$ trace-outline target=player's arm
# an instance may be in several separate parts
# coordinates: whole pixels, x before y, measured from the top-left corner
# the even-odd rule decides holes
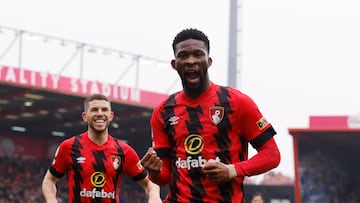
[[[160,197],[160,187],[154,183],[150,180],[149,179],[147,175],[145,178],[139,181],[138,182],[139,185],[142,186],[148,198],[148,202],[151,203],[161,203],[162,201]]]
[[[158,107],[154,109],[153,115],[150,121],[151,127],[153,146],[149,148],[147,152],[144,156],[141,161],[142,165],[146,168],[150,175],[150,180],[157,184],[161,185],[165,185],[170,181],[171,175],[171,155],[170,157],[171,151],[171,144],[168,136],[164,128],[165,124],[160,112],[162,104],[158,106]]]
[[[248,160],[241,162],[236,163],[234,164],[236,169],[237,175],[244,176],[251,176],[261,174],[270,170],[278,166],[280,162],[280,158],[281,159],[279,150],[274,138],[273,137],[260,146],[256,148],[257,152],[253,157]]]
[[[42,190],[44,198],[47,203],[57,203],[56,192],[57,191],[56,187],[56,183],[59,179],[53,175],[51,174],[49,170],[48,169],[43,179],[42,186]]]
[[[243,124],[241,126],[242,136],[247,140],[249,140],[250,144],[258,151],[254,156],[247,160],[236,163],[234,163],[236,170],[238,176],[248,176],[257,175],[268,171],[278,166],[280,162],[280,153],[274,138],[273,138],[276,134],[275,130],[272,126],[263,116],[257,106],[251,98],[243,95],[242,102],[241,104],[246,111],[243,111],[239,116],[239,122]]]
[[[279,164],[280,160],[280,154],[276,144],[273,138],[272,138],[258,148],[258,153],[250,159],[245,161],[239,162],[232,164],[225,164],[218,161],[211,161],[207,162],[204,168],[204,172],[210,179],[216,183],[220,184],[228,181],[236,177],[239,177],[257,175],[265,172],[275,167]]]
[[[164,185],[168,183],[170,179],[170,159],[168,158],[161,158],[157,156],[157,154],[154,149],[150,147],[147,152],[143,157],[141,160],[141,163],[148,172],[149,172],[150,176],[150,180],[154,181],[155,183],[160,185]]]

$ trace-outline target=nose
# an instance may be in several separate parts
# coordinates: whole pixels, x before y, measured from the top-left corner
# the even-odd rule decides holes
[[[197,60],[195,56],[194,58],[191,54],[186,60],[185,63],[187,66],[191,66],[196,64],[197,62]]]
[[[99,116],[103,115],[104,113],[100,108],[97,112],[96,110],[96,115]]]

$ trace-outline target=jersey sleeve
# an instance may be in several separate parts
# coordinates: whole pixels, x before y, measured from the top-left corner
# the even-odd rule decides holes
[[[147,176],[147,172],[143,166],[141,165],[139,157],[135,150],[131,147],[129,145],[125,144],[124,147],[126,147],[125,161],[124,170],[127,175],[135,181],[138,181],[143,179]]]
[[[53,160],[49,169],[52,175],[53,175],[58,178],[60,178],[64,175],[71,164],[70,147],[70,140],[65,140],[64,142],[60,143],[55,153]]]
[[[234,164],[238,175],[241,176],[249,176],[261,174],[278,166],[280,162],[281,158],[280,152],[274,139],[275,138],[271,138],[265,143],[257,149],[258,153],[248,160],[240,162]]]
[[[252,99],[248,96],[243,94],[241,101],[243,101],[238,104],[241,105],[238,109],[243,109],[240,115],[239,124],[241,128],[242,134],[246,140],[250,142],[254,148],[257,148],[273,137],[276,133],[272,126],[262,114],[258,107]]]
[[[161,172],[155,177],[151,177],[150,175],[150,179],[157,184],[162,185],[163,185],[167,184],[170,179],[171,173],[171,163],[170,158],[171,148],[171,144],[169,139],[165,131],[165,123],[166,118],[161,117],[161,106],[163,105],[160,105],[156,108],[155,108],[152,116],[150,121],[152,138],[153,142],[153,147],[157,154],[157,155],[162,161],[163,162]],[[167,115],[168,119],[174,118],[176,117],[169,117],[174,115]]]
[[[171,148],[171,145],[167,135],[165,131],[164,130],[165,125],[164,120],[161,116],[161,109],[162,108],[159,107],[155,108],[152,116],[150,122],[151,128],[151,132],[153,143],[154,150],[155,149],[166,149]]]

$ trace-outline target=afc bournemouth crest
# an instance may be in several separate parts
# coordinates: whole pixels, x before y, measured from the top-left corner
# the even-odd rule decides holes
[[[224,107],[218,106],[214,106],[216,107],[211,107],[209,110],[210,119],[214,122],[213,123],[217,125],[218,124],[222,121],[224,114]]]
[[[120,167],[121,163],[121,158],[122,157],[113,155],[112,158],[112,164],[115,170],[116,170]]]

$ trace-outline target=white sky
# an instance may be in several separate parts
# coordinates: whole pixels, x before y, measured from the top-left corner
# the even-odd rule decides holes
[[[356,0],[304,0],[300,1],[286,0],[250,0],[238,1],[242,6],[238,14],[242,32],[239,36],[241,59],[238,63],[239,69],[238,81],[239,89],[253,98],[263,113],[279,132],[276,138],[282,154],[281,164],[275,171],[294,177],[294,168],[292,140],[287,128],[299,128],[308,127],[308,118],[312,115],[351,115],[359,113],[360,97],[359,93],[360,81],[360,2]],[[44,0],[0,0],[0,26],[6,26],[63,38],[135,53],[168,61],[172,58],[171,42],[176,33],[184,28],[195,27],[204,31],[210,39],[211,47],[210,53],[214,62],[210,70],[210,76],[213,81],[222,85],[227,85],[228,36],[229,18],[229,0],[133,0],[129,1],[117,0],[75,0],[50,1]],[[171,81],[162,80],[164,73],[169,78],[178,78],[175,71],[147,71],[146,76],[139,79],[148,80],[165,89],[170,86]],[[115,75],[117,70],[109,70],[109,75]],[[175,89],[181,88],[180,83]]]

